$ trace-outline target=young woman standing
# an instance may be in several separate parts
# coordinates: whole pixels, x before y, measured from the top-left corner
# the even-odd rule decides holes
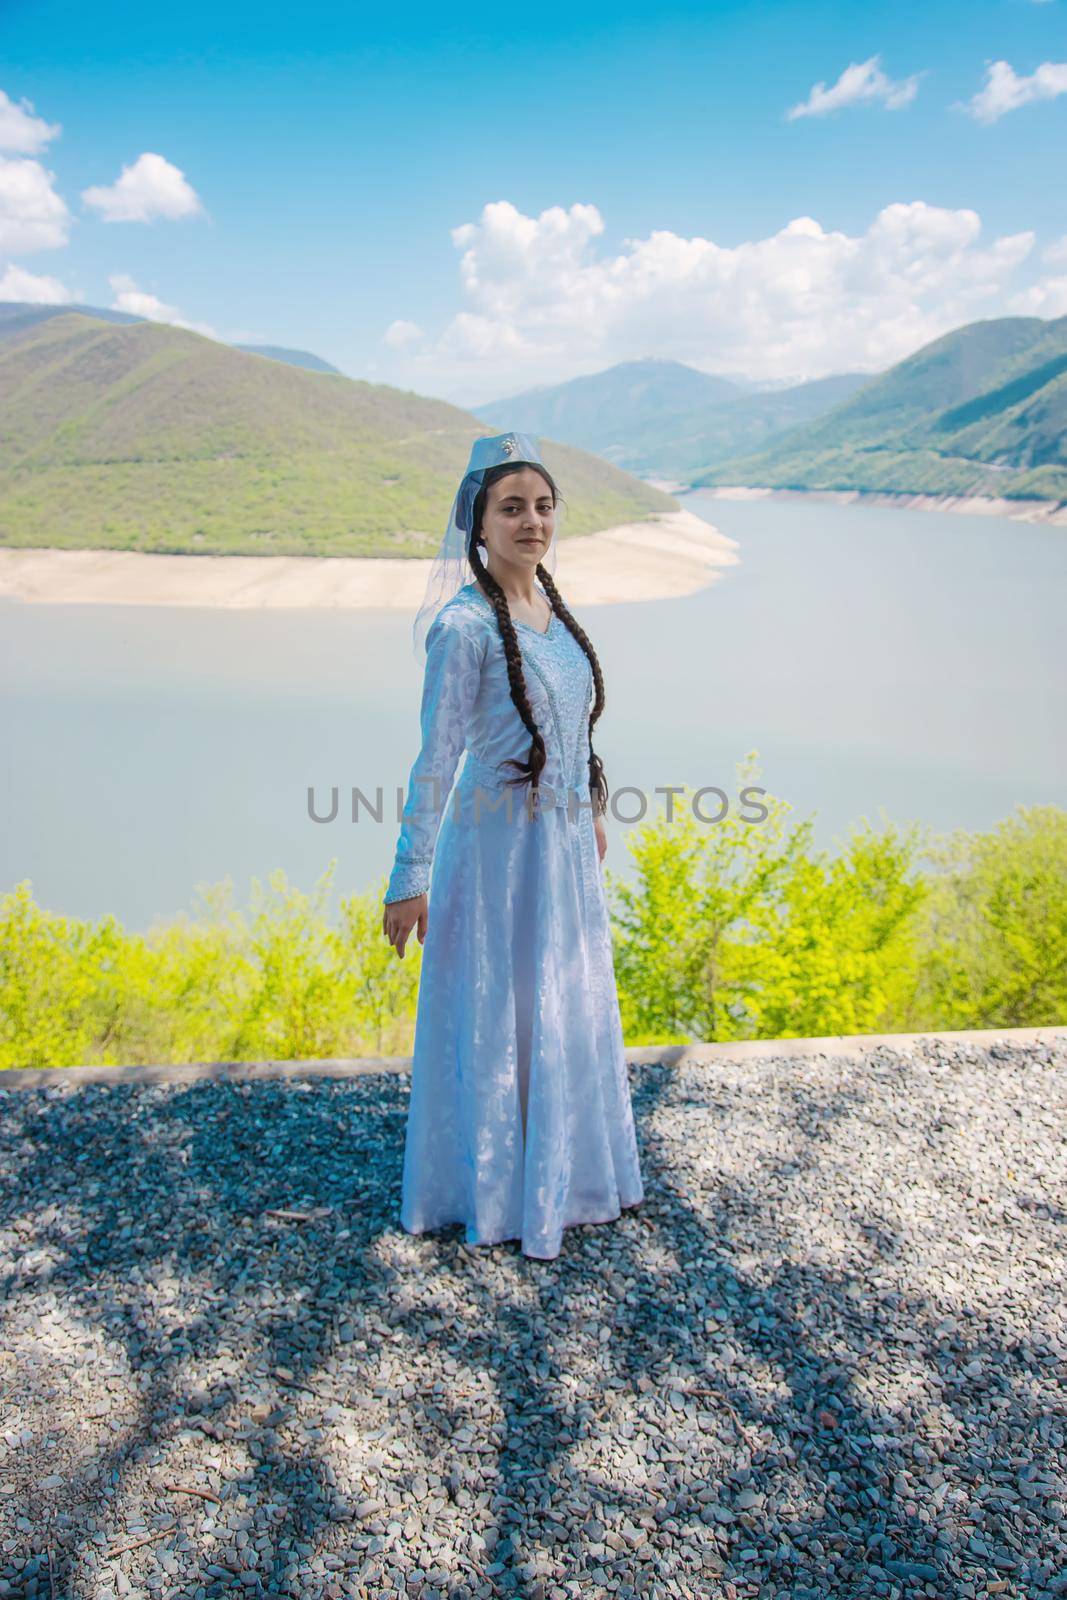
[[[559,494],[532,438],[513,433],[475,440],[415,627],[416,649],[426,640],[420,752],[413,766],[383,916],[383,930],[401,957],[412,928],[424,944],[403,1170],[401,1222],[413,1234],[460,1222],[470,1245],[518,1239],[525,1255],[554,1259],[568,1226],[611,1221],[644,1199],[601,870],[607,788],[591,735],[604,704],[603,678],[593,646],[553,583]],[[449,805],[457,763],[467,755]]]

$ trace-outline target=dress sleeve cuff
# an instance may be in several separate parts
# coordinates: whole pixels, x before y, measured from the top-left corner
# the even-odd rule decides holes
[[[428,891],[431,871],[431,860],[399,859],[395,861],[390,877],[384,901],[385,904],[413,897]]]

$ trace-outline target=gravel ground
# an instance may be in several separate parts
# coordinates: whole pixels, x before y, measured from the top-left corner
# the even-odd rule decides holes
[[[632,1067],[647,1201],[615,1223],[569,1230],[557,1262],[523,1258],[516,1244],[469,1250],[458,1227],[415,1239],[397,1221],[407,1074],[272,1081],[56,1085],[0,1090],[0,1320],[0,1594],[52,1597],[364,1596],[757,1596],[1067,1596],[1063,1282],[1067,1032],[1050,1043],[963,1044],[935,1039],[853,1058],[827,1055]]]

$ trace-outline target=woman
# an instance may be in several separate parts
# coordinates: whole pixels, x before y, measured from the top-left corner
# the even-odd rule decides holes
[[[403,1170],[401,1223],[412,1234],[462,1222],[468,1245],[519,1239],[523,1253],[548,1260],[557,1256],[567,1226],[614,1220],[643,1196],[600,862],[605,849],[606,783],[590,737],[605,700],[597,654],[553,584],[558,493],[533,440],[520,433],[476,440],[414,630],[426,647],[421,750],[413,766],[383,916],[383,930],[401,958],[413,927],[424,944]],[[468,752],[451,800],[453,778],[463,749]]]

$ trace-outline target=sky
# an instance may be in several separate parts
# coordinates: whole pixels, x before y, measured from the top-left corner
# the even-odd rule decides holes
[[[176,323],[215,339],[308,349],[352,376],[469,406],[651,356],[769,385],[886,368],[952,328],[986,317],[1067,314],[1067,0],[931,0],[924,5],[784,0],[710,4],[487,6],[231,3],[156,10],[70,0],[0,0],[0,300],[104,305]]]

